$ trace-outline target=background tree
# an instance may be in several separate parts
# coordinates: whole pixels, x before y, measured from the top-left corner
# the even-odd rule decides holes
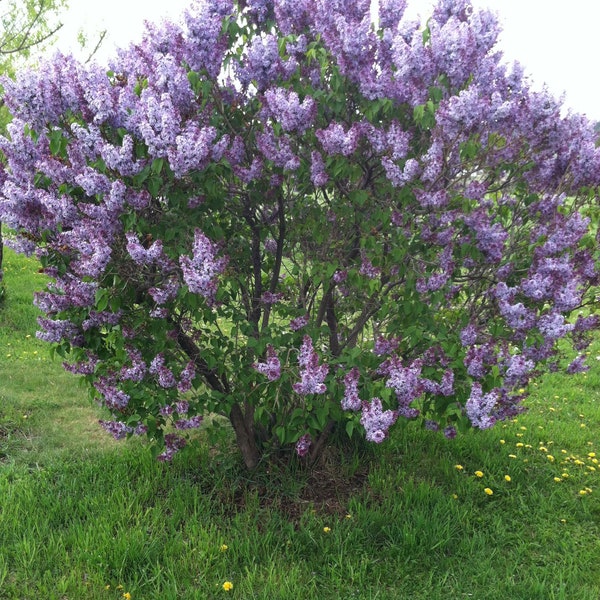
[[[58,19],[58,15],[66,6],[66,0],[0,0],[0,75],[12,75],[31,55],[32,51],[42,51],[52,39],[62,25]],[[0,131],[4,132],[11,117],[3,104],[0,108]],[[2,293],[3,267],[3,248],[2,225],[0,221],[0,297]]]
[[[14,115],[8,138],[0,140],[7,162],[0,214],[18,233],[14,243],[26,252],[37,252],[52,283],[35,301],[47,316],[40,320],[42,338],[54,343],[68,370],[84,375],[95,397],[113,414],[101,424],[116,437],[145,433],[155,442],[159,459],[169,461],[208,412],[229,419],[246,465],[254,468],[266,452],[294,450],[314,460],[329,440],[363,431],[369,441],[382,442],[396,421],[416,418],[450,438],[468,425],[483,429],[520,412],[528,383],[546,368],[583,371],[587,337],[600,320],[589,311],[598,281],[598,247],[595,227],[600,161],[592,125],[577,114],[561,117],[561,106],[545,92],[532,91],[519,66],[506,67],[494,47],[499,27],[492,13],[474,10],[466,0],[441,0],[425,28],[403,18],[404,0],[381,0],[378,27],[374,27],[368,0],[249,0],[241,6],[225,0],[195,3],[182,24],[150,28],[142,42],[119,54],[109,70],[61,56],[6,83],[6,101]],[[566,340],[578,351],[565,362]]]

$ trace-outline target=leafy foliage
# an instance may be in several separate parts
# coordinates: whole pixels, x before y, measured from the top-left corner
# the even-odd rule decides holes
[[[253,0],[238,5],[226,0],[198,2],[185,14],[185,24],[150,27],[141,43],[119,53],[107,71],[60,56],[4,85],[14,120],[0,145],[7,158],[0,216],[18,232],[12,243],[25,252],[37,252],[53,282],[35,301],[45,313],[39,336],[54,343],[68,370],[84,375],[97,399],[115,415],[102,425],[116,437],[145,433],[156,441],[160,460],[170,460],[208,412],[229,418],[247,467],[255,466],[265,451],[296,445],[297,454],[314,459],[334,433],[352,436],[362,428],[370,441],[382,442],[398,418],[422,418],[425,426],[451,437],[469,425],[484,429],[521,411],[527,385],[543,368],[583,371],[588,333],[598,327],[598,317],[579,310],[593,302],[598,276],[595,202],[600,170],[593,128],[582,116],[560,114],[561,106],[545,92],[532,92],[518,65],[506,67],[494,47],[498,26],[492,13],[474,10],[465,0],[441,0],[424,30],[403,18],[403,0],[380,2],[378,26],[372,24],[369,1]],[[562,340],[570,340],[581,354],[566,366],[561,361]]]

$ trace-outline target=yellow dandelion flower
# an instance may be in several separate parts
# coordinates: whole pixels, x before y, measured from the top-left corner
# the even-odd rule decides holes
[[[574,462],[575,464],[580,466],[585,464],[584,462],[578,459],[577,458]]]
[[[583,489],[579,491],[579,495],[583,495],[582,496],[587,494],[588,492],[584,489]]]
[[[549,407],[549,411],[554,412],[555,412],[556,409],[553,407]]]
[[[227,592],[233,589],[233,583],[229,581],[225,581],[222,586],[223,590]]]
[[[555,461],[555,457],[552,455],[548,454],[547,457],[547,458],[550,462],[554,462]]]
[[[520,442],[515,445],[517,446],[515,447],[520,448],[524,446],[524,444]]]
[[[520,430],[525,431],[527,430],[527,427],[523,426],[522,427],[521,425]]]
[[[591,462],[595,464],[599,464],[597,463],[599,462],[597,458],[593,458]]]
[[[589,454],[588,452],[588,457],[592,458],[596,457],[596,453],[594,452],[590,452]]]
[[[592,489],[588,487],[585,488],[585,489],[588,493],[592,493]]]
[[[460,471],[464,470],[464,467],[462,465],[458,464],[456,464],[455,467],[458,471]]]
[[[479,477],[477,478],[481,478],[485,475],[484,474],[483,472],[478,470],[474,472],[475,476]]]
[[[108,585],[105,585],[105,590],[109,590],[111,588],[110,584],[106,584]]]
[[[561,477],[567,479],[565,478],[569,478],[569,474],[565,472],[564,471],[561,475]]]
[[[517,457],[517,456],[513,454],[509,454],[508,457],[512,459],[516,459]]]
[[[518,433],[517,432],[516,437],[520,438],[524,436],[523,435],[522,433]]]
[[[542,446],[541,447],[540,445],[539,450],[543,452],[548,452],[548,449],[546,447]]]
[[[121,590],[123,589],[123,585],[119,584],[119,586],[118,584],[116,588],[117,590]]]
[[[558,483],[559,482],[560,482],[563,480],[559,477],[554,477],[553,480]]]
[[[327,527],[323,527],[323,532],[327,534],[331,532],[331,528],[326,526]]]
[[[348,519],[352,519],[352,515],[350,514],[346,514],[345,518]]]
[[[224,552],[228,550],[228,546],[226,544],[222,544],[219,549],[220,549],[221,552]]]
[[[457,498],[458,500],[458,495],[454,493],[453,495],[452,493],[452,498],[456,500]]]
[[[511,482],[511,476],[509,475],[505,475],[504,477],[505,481],[510,482]]]
[[[585,423],[581,423],[580,426],[582,428],[586,428],[586,424]]]
[[[493,495],[493,490],[489,488],[485,488],[484,490],[485,494],[487,494],[489,496]]]
[[[129,592],[125,592],[124,594],[123,592],[123,598],[126,600],[131,600],[131,594]]]
[[[504,444],[506,443],[504,439],[500,439],[499,442],[500,444]]]

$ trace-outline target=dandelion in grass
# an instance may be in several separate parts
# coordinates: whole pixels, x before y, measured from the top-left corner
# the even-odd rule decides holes
[[[583,489],[579,491],[579,495],[583,496],[588,494],[587,490]]]
[[[503,439],[500,439],[499,442],[499,443],[503,445],[507,442]]]
[[[456,467],[455,468],[459,471],[465,470],[464,469],[464,467],[462,465],[458,464],[454,466]]]
[[[517,457],[517,456],[513,454],[509,454],[508,457],[512,459],[516,459]]]
[[[353,518],[351,514],[346,514],[345,518],[348,519],[348,520]]]
[[[224,552],[228,550],[228,546],[226,544],[222,544],[219,549],[220,549],[220,552]]]
[[[590,452],[589,454],[588,452],[588,457],[590,458],[594,458],[596,457],[596,453],[594,452]]]
[[[474,473],[476,477],[481,478],[485,475],[484,474],[483,472],[478,470],[479,471],[475,471]]]
[[[494,492],[493,491],[491,488],[485,488],[484,490],[485,494],[489,496],[493,495]]]
[[[558,483],[562,482],[562,478],[558,477],[554,477],[553,480]]]
[[[520,448],[524,447],[524,444],[520,442],[516,444],[517,449],[518,448]]]
[[[126,600],[131,600],[132,595],[128,592],[124,592],[126,593],[123,593],[123,598]]]
[[[223,590],[227,592],[231,591],[233,588],[234,587],[232,582],[229,581],[225,581],[222,586]]]
[[[512,480],[510,475],[505,475],[504,478],[506,482],[511,482],[511,480]]]
[[[331,528],[326,526],[326,527],[323,528],[323,532],[327,534],[329,534],[331,532]]]

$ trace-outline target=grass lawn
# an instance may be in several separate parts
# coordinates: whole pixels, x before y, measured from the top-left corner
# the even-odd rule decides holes
[[[155,461],[140,441],[115,442],[97,426],[101,411],[87,401],[87,392],[48,355],[48,346],[35,338],[35,310],[31,305],[32,290],[44,285],[35,263],[6,252],[6,300],[0,311],[0,599],[62,600],[173,599],[425,599],[598,600],[600,596],[600,361],[593,360],[592,371],[568,378],[551,375],[532,388],[527,413],[490,431],[469,433],[450,441],[410,423],[396,429],[392,438],[380,447],[360,449],[361,455],[325,463],[313,474],[279,472],[274,465],[251,474],[243,470],[226,434],[217,446],[206,436],[169,466]]]

